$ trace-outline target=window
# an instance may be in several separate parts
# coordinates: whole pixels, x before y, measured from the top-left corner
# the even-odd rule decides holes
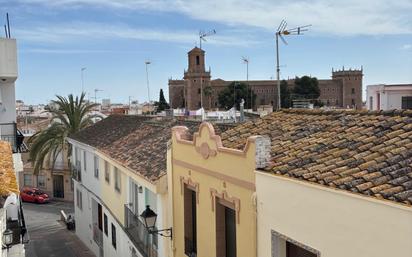
[[[351,99],[351,103],[353,107],[355,104],[355,99]]]
[[[201,89],[199,87],[198,92],[198,94],[201,94]]]
[[[87,168],[86,163],[86,151],[83,151],[83,159],[84,165],[83,163],[84,170],[85,172]]]
[[[114,184],[116,191],[118,191],[120,194],[121,190],[121,175],[118,169],[117,168],[116,166],[114,169],[115,184],[114,182],[115,186]]]
[[[100,204],[98,204],[98,227],[101,232],[103,229],[103,222],[102,217],[103,219],[102,215],[103,217],[102,209],[102,205]]]
[[[94,156],[94,174],[95,178],[99,178],[99,160],[97,156]]]
[[[321,256],[320,252],[317,250],[291,239],[286,236],[272,230],[271,243],[272,252],[271,256],[274,257],[314,257]]]
[[[352,94],[355,94],[355,88],[352,88],[351,91]]]
[[[106,214],[104,214],[104,232],[106,235],[107,237],[108,235],[108,218]]]
[[[195,256],[197,252],[197,219],[196,213],[197,209],[196,202],[196,192],[190,189],[185,186],[184,193],[184,234],[185,250],[185,254],[189,256]]]
[[[24,186],[32,186],[32,175],[30,174],[24,174]]]
[[[105,181],[109,183],[110,183],[110,169],[109,165],[107,161],[104,162],[105,176]]]
[[[78,188],[76,191],[76,204],[79,209],[82,210],[82,193]]]
[[[200,65],[200,57],[198,56],[196,56],[196,65]]]
[[[116,243],[116,229],[113,223],[111,225],[111,230],[112,234],[111,232],[112,238],[112,244],[115,250],[117,246]]]
[[[46,186],[45,176],[43,175],[38,175],[37,178],[37,187],[41,188],[45,188]]]
[[[405,96],[403,97],[402,98],[402,109],[412,109],[412,96]]]
[[[369,109],[372,110],[373,110],[373,98],[371,95],[369,98]]]
[[[217,256],[236,257],[237,255],[236,248],[237,250],[236,243],[236,213],[234,209],[235,208],[227,207],[233,205],[232,203],[226,203],[226,201],[222,200],[222,203],[220,199],[216,204],[216,252]]]

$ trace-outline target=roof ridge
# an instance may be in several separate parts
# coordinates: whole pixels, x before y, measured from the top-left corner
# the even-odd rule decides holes
[[[271,115],[275,115],[275,114],[280,112],[289,113],[299,113],[313,115],[325,115],[336,114],[357,115],[355,114],[363,115],[386,116],[393,116],[412,117],[412,110],[408,109],[402,110],[404,109],[382,110],[378,110],[380,111],[374,110],[358,110],[336,109],[329,110],[323,109],[281,109],[280,111],[276,111]]]

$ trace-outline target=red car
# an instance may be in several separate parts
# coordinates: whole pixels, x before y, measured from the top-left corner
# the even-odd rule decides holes
[[[24,188],[20,193],[20,198],[21,196],[22,201],[26,202],[43,203],[49,202],[49,197],[47,194],[40,190],[36,188]]]

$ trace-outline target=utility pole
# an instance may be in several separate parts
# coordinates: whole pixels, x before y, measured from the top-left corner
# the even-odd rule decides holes
[[[81,76],[82,90],[82,94],[84,91],[84,72],[86,69],[86,67],[82,67],[84,68],[81,68]]]
[[[150,105],[150,93],[149,80],[148,69],[148,65],[152,63],[149,61],[145,61],[146,69],[146,75],[147,85],[148,97],[148,101]]]
[[[280,79],[280,71],[279,50],[279,46],[278,39],[280,38],[283,42],[286,46],[288,44],[287,43],[283,36],[292,35],[303,35],[303,33],[301,33],[309,30],[307,28],[312,25],[309,25],[301,26],[294,28],[290,29],[286,29],[288,23],[284,20],[282,20],[276,32],[276,62],[277,84],[277,93],[278,97],[277,102],[277,110],[281,110],[281,100]]]
[[[247,64],[246,65],[246,75],[247,87],[249,91],[250,95],[250,106],[253,111],[252,104],[252,98],[253,96],[252,91],[249,84],[249,68],[248,70],[249,64],[249,58],[243,56],[242,59],[243,63]]]

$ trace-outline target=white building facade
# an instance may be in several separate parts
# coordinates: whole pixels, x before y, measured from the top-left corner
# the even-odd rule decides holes
[[[412,109],[412,84],[395,84],[391,85],[382,84],[378,85],[371,85],[367,86],[367,92],[366,105],[368,110],[383,110],[406,109]]]
[[[68,139],[72,147],[72,159],[74,187],[74,196],[76,231],[76,235],[93,251],[96,256],[149,257],[168,256],[171,243],[170,238],[149,233],[140,216],[148,204],[157,215],[156,228],[164,228],[168,224],[166,217],[163,213],[167,211],[167,187],[166,176],[160,176],[156,181],[151,181],[140,174],[121,163],[115,156],[105,153],[97,147],[86,144],[80,140]],[[137,158],[132,162],[139,162]],[[99,126],[98,122],[93,126]]]

